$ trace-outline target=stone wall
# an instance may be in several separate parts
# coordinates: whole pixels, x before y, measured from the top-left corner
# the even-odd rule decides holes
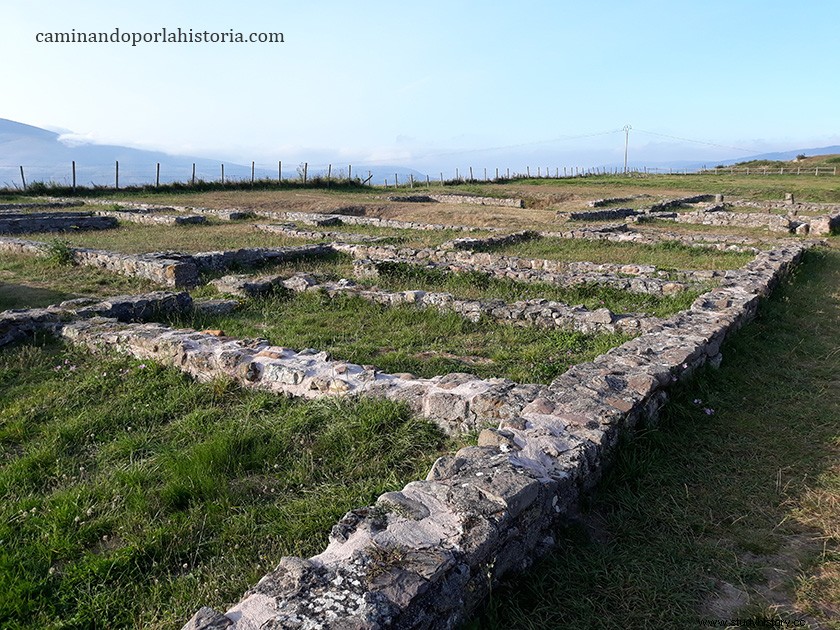
[[[347,242],[374,243],[386,241],[391,242],[405,240],[401,237],[371,236],[346,232],[328,232],[298,229],[294,224],[255,224],[254,228],[260,231],[276,234],[293,238],[320,240],[327,240]]]
[[[448,629],[458,626],[501,577],[524,568],[553,545],[554,524],[572,510],[581,495],[591,489],[611,460],[621,433],[655,417],[668,397],[668,388],[706,363],[716,364],[721,360],[720,348],[727,336],[754,316],[759,302],[800,258],[801,247],[761,253],[730,283],[699,297],[689,310],[668,319],[654,329],[587,363],[573,367],[547,387],[521,388],[501,411],[494,427],[481,430],[477,445],[438,460],[423,481],[411,482],[400,491],[383,494],[373,506],[350,511],[333,529],[327,549],[310,559],[285,558],[225,614],[203,607],[184,628],[346,628],[369,629],[386,627]],[[418,405],[428,415],[467,412],[460,388],[472,382],[467,375],[451,375],[437,381],[439,406]],[[180,345],[174,352],[174,362],[182,357]],[[106,341],[126,345],[112,335]]]
[[[650,207],[650,211],[655,212],[669,210],[686,205],[703,202],[714,201],[715,195],[705,194],[697,195],[667,200],[654,204]]]
[[[669,387],[706,363],[719,364],[721,347],[728,335],[753,317],[759,302],[798,261],[804,248],[799,244],[761,253],[740,270],[728,272],[719,287],[699,297],[689,309],[651,327],[648,331],[588,363],[575,366],[548,385],[519,384],[503,379],[480,379],[468,374],[451,374],[422,380],[406,374],[383,374],[374,368],[333,360],[328,354],[270,346],[266,341],[242,341],[194,331],[174,330],[155,324],[130,324],[97,315],[114,313],[112,306],[76,305],[88,309],[89,318],[68,320],[45,309],[0,315],[0,332],[21,328],[21,324],[7,324],[8,318],[58,333],[69,341],[102,351],[118,351],[177,367],[203,380],[225,375],[246,386],[307,398],[331,395],[371,395],[404,402],[416,413],[437,423],[450,433],[479,430],[478,444],[437,460],[424,480],[408,483],[402,490],[381,495],[375,505],[351,511],[333,527],[327,549],[310,559],[285,558],[225,614],[203,607],[184,628],[279,628],[368,629],[388,627],[438,629],[458,627],[498,580],[525,567],[553,546],[556,522],[572,512],[581,495],[592,489],[611,460],[621,434],[654,417],[667,399]]]
[[[128,276],[145,278],[166,286],[179,287],[193,287],[199,285],[201,272],[210,272],[224,271],[233,267],[249,267],[272,262],[276,263],[311,257],[318,258],[335,253],[331,247],[323,245],[309,245],[296,247],[274,248],[244,248],[236,250],[205,252],[190,255],[176,252],[160,252],[144,254],[129,254],[84,248],[68,248],[74,263],[98,268]],[[0,251],[15,254],[49,256],[49,246],[41,242],[9,238],[0,238]]]
[[[0,312],[0,347],[31,337],[38,331],[53,332],[64,323],[77,318],[104,317],[126,322],[144,321],[156,317],[189,312],[193,307],[193,303],[188,293],[153,292],[141,295],[119,296],[103,299],[81,298],[65,301],[57,305],[39,309],[11,310]]]
[[[794,225],[788,217],[772,214],[743,213],[739,212],[729,212],[716,207],[683,213],[676,213],[672,219],[677,222],[684,223],[723,226],[733,226],[751,228],[761,228],[776,232],[791,233],[794,229]]]
[[[452,230],[468,232],[487,231],[500,231],[496,228],[481,228],[470,226],[431,224],[373,217],[357,216],[317,213],[293,212],[280,212],[256,210],[255,215],[262,217],[269,218],[274,220],[289,221],[311,225],[337,225],[341,224],[354,225],[367,225],[376,227],[430,231],[447,230]],[[322,223],[325,221],[331,221],[331,223]]]
[[[177,215],[132,211],[96,211],[95,214],[99,216],[112,217],[121,221],[150,225],[182,225],[205,224],[206,220],[204,216],[194,215]]]
[[[653,325],[658,320],[641,314],[615,314],[605,307],[591,311],[581,306],[569,306],[559,302],[542,299],[520,301],[510,304],[499,299],[471,300],[458,299],[449,293],[414,290],[395,292],[384,291],[374,287],[361,286],[346,278],[335,282],[319,282],[309,274],[299,273],[291,276],[263,276],[235,275],[223,277],[209,282],[221,293],[245,297],[258,297],[283,289],[296,292],[324,292],[332,297],[339,295],[349,295],[387,306],[407,305],[419,308],[430,308],[443,312],[454,312],[471,321],[477,321],[483,316],[501,322],[515,325],[574,330],[586,333],[622,332],[635,333]]]
[[[506,278],[524,282],[541,282],[566,286],[577,284],[599,284],[637,293],[666,294],[675,294],[687,288],[686,279],[691,277],[690,272],[683,272],[684,280],[670,279],[666,273],[661,277],[650,277],[641,273],[641,267],[633,265],[616,266],[628,272],[636,270],[635,277],[622,277],[619,271],[609,273],[604,265],[598,265],[588,270],[581,262],[571,269],[566,262],[540,259],[527,259],[484,252],[480,253],[437,249],[419,249],[378,245],[358,245],[335,243],[331,246],[336,250],[349,254],[359,260],[376,262],[403,262],[422,265],[454,271],[479,271],[501,278]],[[699,282],[709,279],[703,274]]]
[[[520,208],[524,208],[524,200],[517,198],[504,198],[486,197],[470,195],[448,194],[429,194],[425,195],[389,196],[388,201],[405,202],[424,202],[422,203],[434,202],[450,204],[460,204],[486,206],[509,207]]]
[[[0,204],[0,212],[10,210],[30,209],[35,210],[61,208],[79,207],[85,205],[83,201],[74,200],[72,201],[50,201],[39,203],[34,202],[18,203],[10,203]]]
[[[57,232],[83,230],[99,230],[117,227],[117,221],[110,217],[95,216],[89,212],[33,212],[21,213],[5,212],[0,215],[0,234],[17,234],[33,232]]]
[[[442,244],[441,249],[448,249],[479,251],[515,244],[539,238],[539,233],[535,231],[521,231],[514,233],[498,237],[476,238],[467,237],[455,239]]]

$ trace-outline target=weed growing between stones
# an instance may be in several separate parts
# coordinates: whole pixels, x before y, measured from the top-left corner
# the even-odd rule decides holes
[[[68,241],[56,238],[50,240],[47,244],[46,250],[47,254],[46,258],[53,266],[68,266],[73,264],[73,252]]]

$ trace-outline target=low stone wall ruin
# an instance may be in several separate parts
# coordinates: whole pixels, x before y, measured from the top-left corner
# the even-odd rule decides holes
[[[570,330],[588,333],[611,333],[618,332],[635,333],[650,327],[658,320],[642,314],[615,314],[605,307],[591,311],[582,306],[570,306],[559,302],[540,299],[518,301],[510,304],[498,299],[472,300],[457,299],[450,293],[416,290],[389,292],[374,287],[360,286],[351,280],[343,279],[333,282],[319,282],[310,274],[298,273],[291,276],[265,276],[233,275],[220,278],[210,282],[220,293],[243,297],[257,297],[267,295],[282,289],[297,292],[324,292],[330,296],[349,295],[387,306],[407,305],[419,308],[430,308],[443,312],[454,312],[473,322],[478,321],[482,316],[501,322],[515,325]]]
[[[572,510],[581,494],[592,488],[611,459],[621,433],[655,416],[668,397],[668,387],[706,363],[718,364],[724,338],[754,316],[760,296],[766,295],[798,260],[802,250],[798,247],[759,254],[733,281],[698,298],[689,310],[666,320],[662,325],[587,363],[571,368],[547,388],[521,389],[502,410],[496,428],[483,428],[476,446],[437,460],[424,481],[411,482],[400,491],[383,494],[374,506],[351,511],[333,528],[327,549],[310,559],[285,558],[225,614],[204,607],[183,627],[192,629],[272,627],[305,628],[455,628],[484,599],[492,585],[505,575],[523,569],[553,545],[553,525]],[[471,377],[453,375],[454,381],[438,380],[440,411],[467,411],[459,391]]]
[[[257,210],[253,212],[258,216],[281,221],[291,221],[308,225],[367,225],[375,227],[431,231],[450,230],[466,232],[489,231],[497,231],[497,228],[482,228],[467,226],[432,224],[373,217],[317,213],[293,212],[279,212]]]
[[[479,253],[452,250],[401,248],[382,245],[359,245],[335,243],[331,246],[338,251],[349,254],[355,259],[373,262],[373,268],[367,263],[365,275],[376,274],[376,262],[406,262],[454,271],[480,271],[496,277],[525,282],[540,282],[565,286],[577,284],[600,284],[631,292],[665,295],[674,294],[686,289],[689,285],[683,280],[671,279],[667,277],[650,277],[639,273],[632,277],[623,277],[616,273],[604,272],[602,264],[589,271],[579,264],[577,268],[569,268],[566,262],[538,259],[528,259],[483,252]],[[626,269],[640,271],[639,266],[627,265]]]
[[[522,231],[502,236],[482,238],[476,238],[466,237],[455,239],[442,244],[441,249],[450,249],[478,251],[515,244],[539,238],[539,233],[535,231]]]
[[[464,622],[498,580],[525,567],[553,546],[555,524],[573,511],[581,495],[591,489],[611,461],[621,434],[654,417],[668,398],[668,388],[704,364],[719,364],[721,345],[729,335],[754,316],[759,303],[799,260],[804,246],[797,244],[760,253],[740,270],[728,272],[719,287],[699,297],[690,308],[652,327],[649,331],[589,362],[572,367],[547,386],[519,384],[503,379],[479,379],[469,374],[453,374],[426,379],[378,372],[374,367],[350,364],[314,351],[297,352],[258,340],[247,342],[193,331],[175,330],[155,324],[130,324],[99,317],[110,308],[88,305],[90,318],[68,320],[48,312],[11,313],[16,322],[53,331],[69,341],[102,351],[119,351],[174,366],[205,380],[224,374],[244,385],[306,398],[330,395],[373,395],[404,402],[415,413],[436,422],[450,433],[479,430],[478,444],[437,460],[425,479],[408,483],[402,490],[383,494],[374,505],[350,511],[333,529],[326,550],[310,559],[286,557],[225,614],[203,607],[183,628],[199,629],[302,628],[345,629],[402,628],[451,629]],[[0,334],[11,329],[8,312],[0,315]]]
[[[367,243],[374,243],[386,241],[398,241],[405,240],[400,237],[374,236],[370,236],[362,234],[355,234],[348,232],[330,232],[306,230],[299,229],[293,224],[255,224],[254,228],[260,231],[293,238],[336,241]]]
[[[177,215],[132,211],[96,211],[95,214],[99,216],[112,217],[121,221],[129,222],[148,225],[182,225],[205,224],[206,220],[204,216],[194,215]]]
[[[130,254],[85,248],[68,248],[73,262],[80,265],[89,266],[128,276],[145,278],[165,286],[190,288],[199,285],[201,273],[224,271],[234,267],[249,267],[271,262],[276,263],[311,257],[317,258],[333,254],[334,250],[328,245],[305,245],[296,247],[274,248],[242,248],[237,250],[204,252],[193,254],[184,254],[177,252],[161,252],[142,254]],[[49,245],[42,242],[0,237],[0,252],[22,255],[49,256],[50,251]]]
[[[504,198],[486,197],[471,195],[445,194],[429,194],[427,195],[415,195],[389,196],[387,200],[398,202],[415,202],[424,203],[435,202],[439,203],[505,207],[524,208],[524,200],[517,198]]]
[[[29,212],[23,213],[5,212],[0,214],[0,234],[17,234],[37,232],[61,232],[83,230],[97,230],[108,229],[117,227],[117,221],[109,217],[94,216],[91,212]]]

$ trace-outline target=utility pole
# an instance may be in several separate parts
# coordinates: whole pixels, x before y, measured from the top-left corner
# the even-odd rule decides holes
[[[624,166],[624,174],[627,175],[627,161],[628,155],[629,135],[629,131],[633,128],[628,124],[623,127],[623,129],[625,132],[625,143]]]

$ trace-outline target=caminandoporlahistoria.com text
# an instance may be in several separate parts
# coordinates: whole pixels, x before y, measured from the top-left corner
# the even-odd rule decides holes
[[[122,31],[118,28],[108,31],[78,31],[74,29],[61,32],[39,32],[35,34],[35,41],[39,43],[99,43],[124,43],[133,45],[162,43],[177,44],[228,43],[267,43],[272,44],[285,43],[283,32],[257,32],[245,33],[231,30],[225,31],[216,31],[185,29],[179,27],[173,31],[162,27],[159,31]]]

